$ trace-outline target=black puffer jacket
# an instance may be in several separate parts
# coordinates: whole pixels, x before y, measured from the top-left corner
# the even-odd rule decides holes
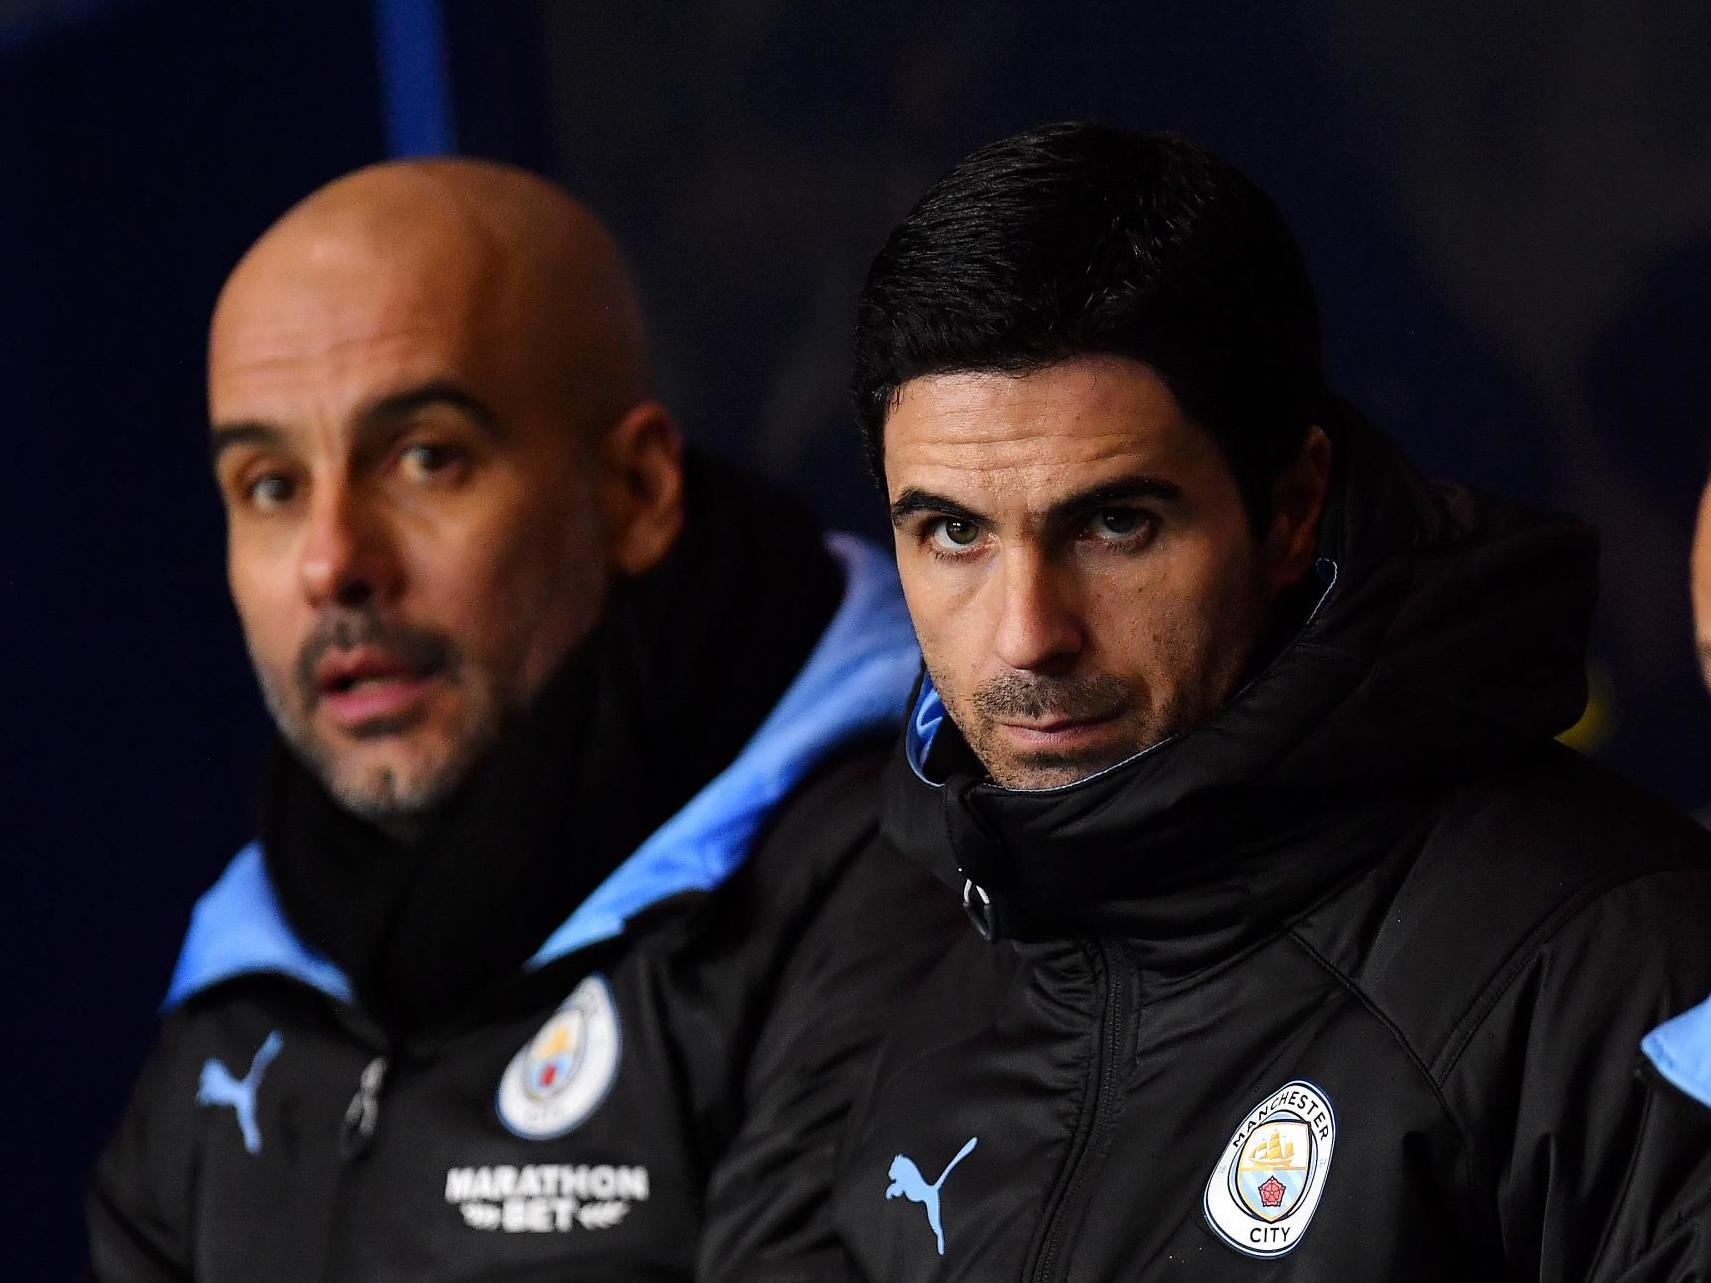
[[[1293,641],[1209,723],[1103,774],[1052,792],[1008,792],[982,779],[929,687],[921,693],[907,755],[893,764],[884,826],[890,838],[968,902],[993,941],[970,934],[896,1029],[842,1150],[834,1215],[854,1275],[867,1280],[1497,1280],[1695,1280],[1711,1278],[1711,1115],[1659,1076],[1638,1050],[1644,1034],[1711,991],[1711,862],[1700,830],[1551,741],[1583,706],[1582,640],[1594,589],[1594,541],[1585,529],[1422,480],[1378,434],[1351,421],[1337,432],[1338,475],[1320,539],[1325,596]]]
[[[443,1017],[400,1030],[377,1018],[360,988],[291,921],[259,844],[243,851],[195,912],[156,1045],[127,1114],[95,1172],[90,1200],[91,1278],[106,1283],[233,1283],[665,1280],[745,1278],[748,1259],[790,1250],[813,1226],[829,1166],[816,1146],[848,1104],[844,1073],[865,1041],[869,1017],[929,954],[927,939],[850,973],[842,944],[884,890],[884,867],[860,861],[877,828],[876,782],[918,659],[890,558],[855,539],[833,538],[843,571],[844,599],[781,697],[737,755],[588,894],[527,961]],[[818,984],[837,991],[837,1005],[805,1000]],[[610,807],[638,806],[635,792],[608,797]],[[588,855],[571,847],[545,853],[570,862]],[[522,877],[524,894],[547,895],[536,878]]]

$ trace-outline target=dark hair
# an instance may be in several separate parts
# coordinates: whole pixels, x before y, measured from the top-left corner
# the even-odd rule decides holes
[[[1269,515],[1271,481],[1298,452],[1304,434],[1320,413],[1325,393],[1316,302],[1300,250],[1271,199],[1235,169],[1179,136],[1134,134],[1085,122],[1041,126],[976,150],[930,189],[889,237],[868,272],[857,312],[852,394],[868,460],[883,485],[883,429],[898,390],[916,376],[967,371],[1029,372],[1082,355],[1118,355],[1142,361],[1160,376],[1191,418],[1213,435],[1225,455],[1256,531]]]

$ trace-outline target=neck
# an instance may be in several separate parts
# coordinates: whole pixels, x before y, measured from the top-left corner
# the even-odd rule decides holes
[[[431,836],[435,826],[432,814],[424,811],[418,812],[385,813],[377,816],[365,817],[368,823],[395,842],[406,847],[419,847]]]

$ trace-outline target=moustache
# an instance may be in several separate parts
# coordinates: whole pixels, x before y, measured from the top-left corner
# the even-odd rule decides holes
[[[318,669],[328,652],[352,650],[366,646],[381,650],[398,659],[413,675],[440,672],[455,674],[458,651],[448,636],[434,630],[384,620],[371,612],[346,610],[324,617],[300,649],[294,667],[295,680],[307,707],[313,707],[321,697]]]
[[[1009,673],[983,683],[972,692],[971,701],[976,710],[990,720],[1032,722],[1051,720],[1098,720],[1116,712],[1123,704],[1128,691],[1120,680],[1108,674],[1083,677]]]

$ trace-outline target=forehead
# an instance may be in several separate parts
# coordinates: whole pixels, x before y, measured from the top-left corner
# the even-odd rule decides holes
[[[966,372],[919,377],[904,384],[885,424],[885,472],[890,495],[913,486],[945,494],[1011,497],[1028,502],[1098,483],[1103,478],[1137,471],[1181,481],[1198,471],[1223,468],[1211,435],[1190,421],[1162,379],[1143,363],[1119,357],[1084,357],[1019,375],[989,372]]]
[[[481,335],[504,331],[494,273],[483,273],[460,254],[435,258],[427,247],[402,247],[388,253],[337,244],[305,247],[295,255],[282,251],[240,269],[220,301],[209,336],[209,404],[215,420],[240,415],[288,420],[311,413],[344,414],[361,401],[420,381],[445,378],[481,382],[486,353],[503,345],[481,342]]]

